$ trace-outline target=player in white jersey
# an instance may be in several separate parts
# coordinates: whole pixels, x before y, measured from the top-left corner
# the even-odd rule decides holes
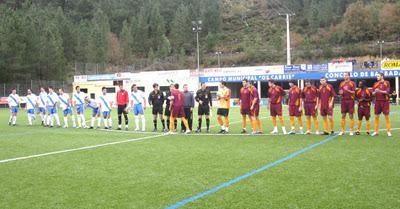
[[[146,107],[146,98],[144,92],[138,89],[136,84],[133,84],[131,90],[132,90],[129,97],[130,97],[130,105],[132,108],[135,120],[135,131],[139,131],[140,130],[139,125],[139,117],[141,118],[142,124],[142,131],[145,131],[145,122],[144,111]]]
[[[7,99],[10,112],[9,125],[13,125],[14,126],[16,125],[17,115],[20,105],[20,98],[18,94],[16,94],[16,88],[12,89],[12,92]]]
[[[60,120],[58,114],[58,109],[57,107],[59,103],[58,95],[55,93],[52,86],[49,86],[48,88],[49,92],[47,96],[47,111],[48,113],[47,124],[51,129],[54,125],[54,118],[56,121],[57,127],[61,127],[60,122]]]
[[[71,100],[68,94],[64,93],[64,89],[60,88],[58,98],[60,103],[59,104],[59,105],[63,112],[64,120],[64,128],[68,128],[69,127],[68,122],[68,115],[72,116],[71,117],[73,128],[76,128],[75,116],[73,114]]]
[[[85,108],[85,99],[86,95],[85,93],[80,91],[80,87],[78,86],[76,86],[76,92],[73,96],[72,100],[75,108],[76,108],[78,125],[78,128],[82,128],[80,127],[86,128],[86,122],[84,114]]]
[[[107,91],[106,87],[103,87],[102,90],[102,94],[99,98],[99,100],[100,110],[103,115],[103,117],[104,125],[105,129],[112,129],[112,121],[111,117],[112,103],[108,97],[107,96]]]
[[[38,102],[38,112],[41,118],[42,124],[42,126],[48,125],[47,124],[46,105],[47,97],[47,93],[43,86],[42,88],[41,86],[40,91],[40,95],[39,93],[37,104]]]
[[[26,99],[27,99],[25,108],[27,112],[28,119],[28,123],[31,127],[32,125],[32,120],[35,121],[36,121],[35,110],[35,108],[37,104],[38,99],[36,95],[32,93],[33,92],[29,89],[28,88]]]
[[[90,99],[90,98],[86,96],[84,102],[85,100],[85,106],[90,108],[92,109],[92,113],[91,124],[89,129],[94,129],[94,124],[97,117],[97,125],[96,129],[100,127],[101,125],[101,123],[100,110],[98,101],[94,100],[96,99]]]

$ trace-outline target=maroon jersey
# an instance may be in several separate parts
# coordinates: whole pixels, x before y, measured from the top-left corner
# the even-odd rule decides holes
[[[355,98],[354,94],[351,93],[345,90],[355,91],[356,87],[355,83],[354,82],[349,80],[350,81],[342,81],[340,84],[339,89],[343,91],[342,98],[342,100],[354,100]]]
[[[240,89],[240,93],[239,97],[240,101],[240,105],[241,109],[250,109],[251,103],[251,88],[249,87],[243,87]]]
[[[283,91],[282,87],[276,85],[275,87],[270,87],[268,91],[269,99],[271,104],[281,104],[282,100],[282,98],[285,94],[284,89]]]
[[[376,82],[373,86],[373,92],[377,89],[381,90],[382,91],[386,91],[388,94],[390,91],[390,85],[389,81],[385,81],[380,81]],[[376,93],[375,95],[376,101],[389,101],[389,95],[387,94],[380,93]]]
[[[295,86],[291,88],[290,87],[289,94],[289,105],[292,106],[300,106],[301,98],[302,92],[301,94],[301,89],[296,86]]]
[[[175,107],[183,107],[184,103],[184,97],[183,93],[178,90],[175,90],[171,91],[171,96],[173,96],[172,102],[172,106]]]
[[[319,93],[320,103],[322,108],[325,107],[329,107],[330,102],[333,100],[336,95],[336,94],[332,85],[330,84],[324,85],[326,86],[321,85],[319,89]]]
[[[253,87],[249,88],[251,89],[250,92],[250,100],[252,105],[254,102],[254,106],[256,106],[260,104],[260,99],[259,94],[257,88]]]
[[[358,101],[359,99],[358,106],[362,108],[370,107],[371,103],[372,93],[368,88],[359,88],[361,89],[357,89],[355,94],[357,99]],[[361,100],[363,101],[360,101]]]
[[[303,92],[303,98],[305,103],[316,103],[319,96],[319,94],[318,90],[315,86],[312,86],[308,87],[304,87],[302,94]]]

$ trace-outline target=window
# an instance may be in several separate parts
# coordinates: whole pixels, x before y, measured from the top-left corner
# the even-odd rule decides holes
[[[160,91],[163,92],[168,92],[170,87],[168,86],[160,86]]]
[[[123,84],[123,81],[121,80],[114,80],[113,83],[114,86],[120,86],[118,85]]]
[[[112,88],[106,88],[106,92],[109,93],[115,93],[116,92],[116,88],[114,87],[110,87]]]

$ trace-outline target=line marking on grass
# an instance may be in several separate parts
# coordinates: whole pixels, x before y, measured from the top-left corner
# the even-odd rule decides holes
[[[162,134],[158,135],[155,135],[137,138],[120,141],[101,144],[88,146],[70,149],[63,150],[33,155],[26,156],[1,160],[0,159],[0,164],[2,163],[6,163],[16,161],[29,159],[36,158],[53,155],[67,153],[77,151],[88,150],[107,146],[120,144],[132,142],[137,141],[139,141],[161,137],[169,135],[170,134]]]
[[[338,137],[338,135],[333,135],[317,143],[311,145],[305,148],[291,154],[287,155],[287,156],[268,164],[262,167],[245,174],[227,182],[220,185],[204,192],[199,193],[193,196],[178,202],[165,208],[166,209],[173,209],[181,207],[188,203],[195,201],[207,195],[214,193],[231,185],[248,178],[252,176],[282,163],[310,150],[314,148],[324,144]]]

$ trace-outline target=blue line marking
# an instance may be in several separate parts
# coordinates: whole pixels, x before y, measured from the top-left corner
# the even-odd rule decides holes
[[[200,193],[197,194],[191,197],[178,202],[165,208],[166,209],[174,209],[180,207],[181,207],[186,204],[194,201],[212,193],[214,193],[233,184],[245,179],[254,175],[270,168],[286,161],[312,149],[326,143],[331,140],[339,136],[337,134],[317,143],[311,145],[303,149],[293,153],[285,157],[266,165],[234,179],[220,185],[207,191]]]

